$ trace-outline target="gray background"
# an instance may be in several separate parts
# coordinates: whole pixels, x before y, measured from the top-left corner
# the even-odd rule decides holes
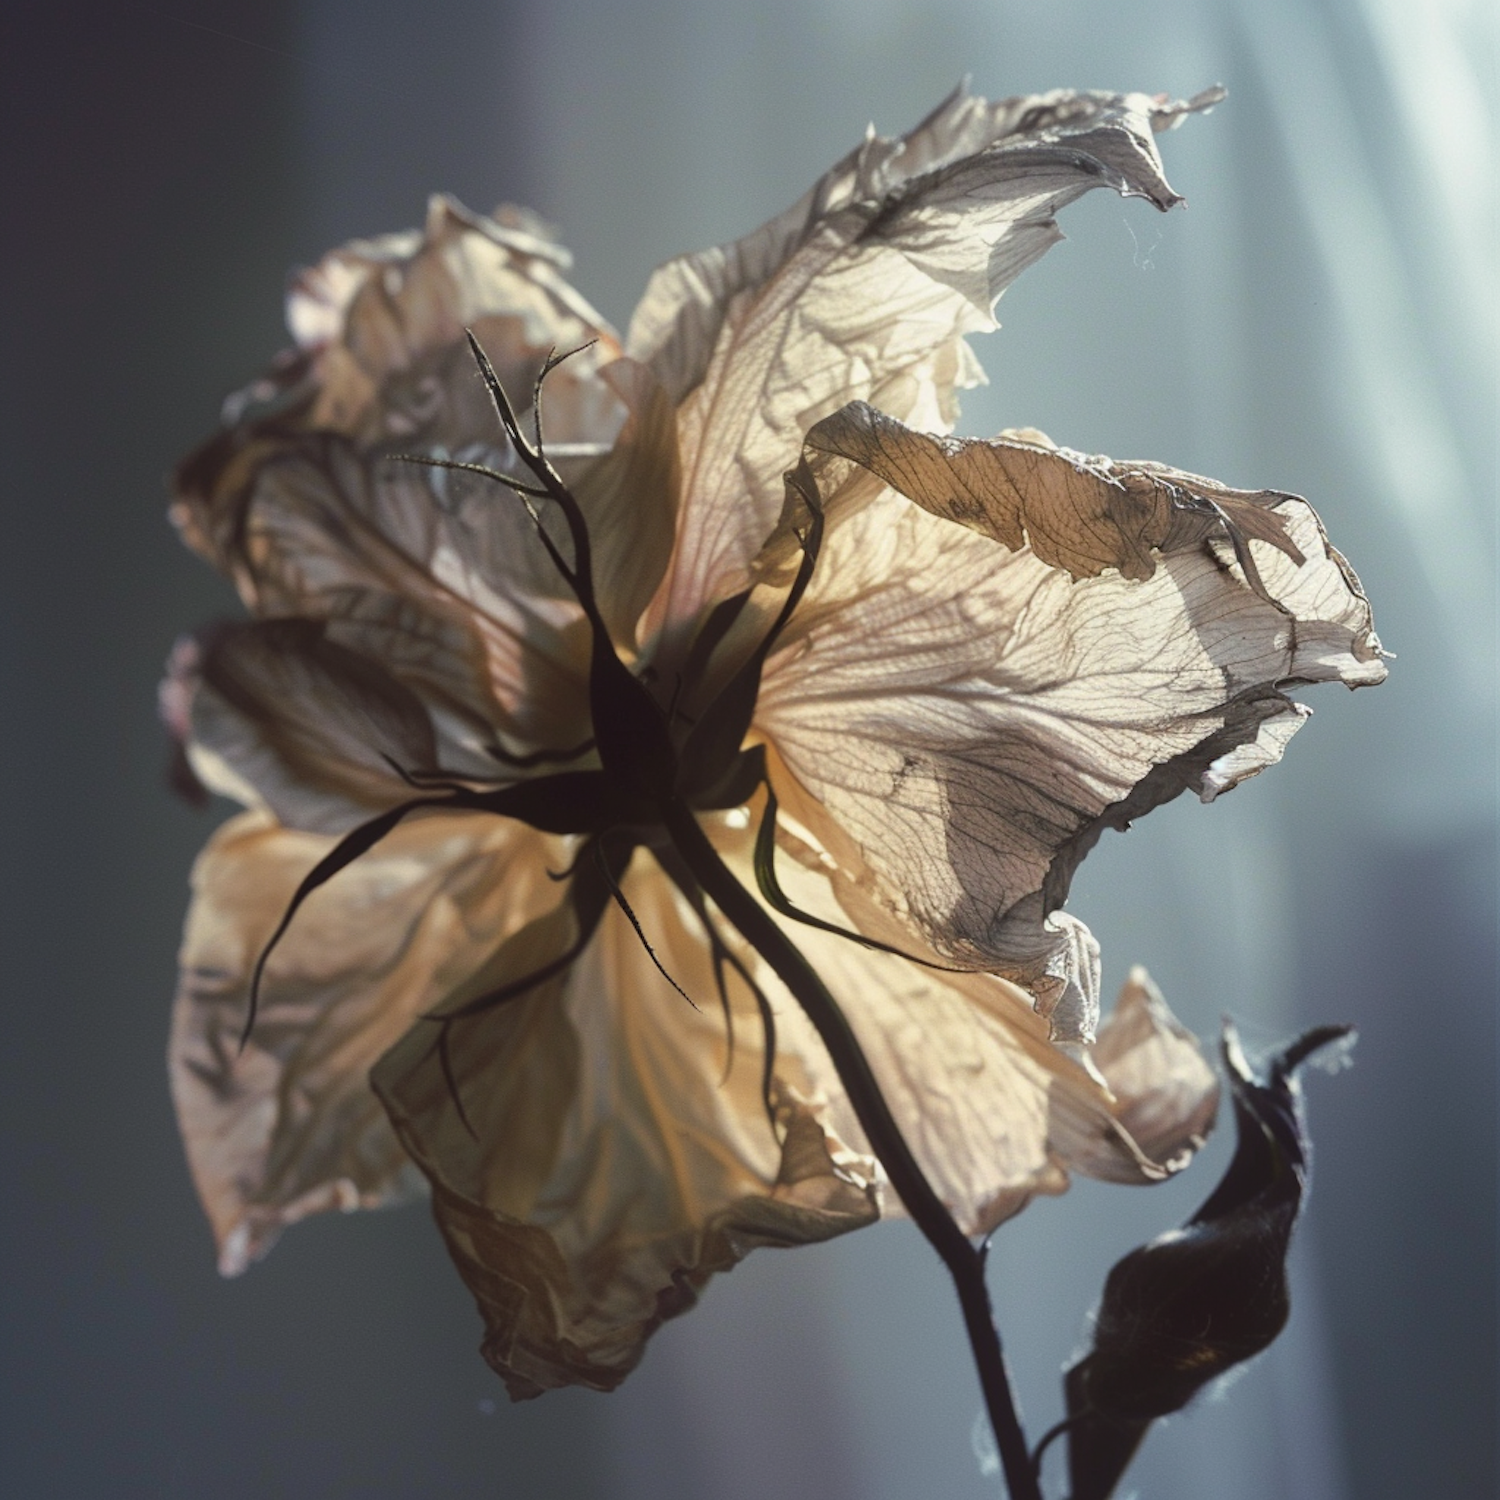
[[[755,1256],[663,1334],[617,1396],[564,1392],[512,1409],[477,1357],[475,1316],[422,1210],[310,1222],[241,1281],[221,1283],[174,1135],[161,1058],[187,868],[214,819],[169,800],[152,696],[173,635],[234,603],[163,524],[163,475],[213,424],[219,399],[279,347],[281,276],[344,237],[418,223],[427,191],[529,202],[564,226],[584,291],[621,324],[655,261],[745,231],[792,199],[874,119],[886,132],[908,127],[966,71],[991,95],[1069,84],[1186,92],[1222,79],[1232,102],[1163,142],[1170,176],[1192,207],[1167,217],[1096,194],[1066,213],[1069,237],[1001,303],[1005,330],[978,348],[994,383],[965,405],[970,431],[1034,423],[1066,443],[1308,493],[1361,571],[1398,662],[1379,693],[1312,696],[1318,714],[1278,770],[1210,809],[1178,803],[1095,851],[1070,903],[1102,938],[1111,982],[1143,960],[1197,1030],[1232,1009],[1262,1043],[1310,1020],[1355,1019],[1364,1031],[1354,1070],[1310,1082],[1318,1181],[1297,1253],[1297,1313],[1285,1339],[1231,1388],[1151,1437],[1130,1484],[1152,1500],[1347,1500],[1495,1494],[1496,1230],[1493,23],[1483,5],[1344,0],[1172,3],[766,0],[763,4],[314,0],[10,3],[0,36],[5,152],[3,431],[3,972],[0,1486],[21,1496],[482,1496],[870,1500],[997,1493],[970,1444],[979,1403],[948,1289],[915,1233],[890,1225],[820,1249]],[[1137,1194],[1090,1185],[1031,1210],[998,1237],[993,1283],[1034,1433],[1056,1414],[1056,1377],[1111,1260],[1193,1207],[1223,1159],[1225,1141],[1188,1181]]]

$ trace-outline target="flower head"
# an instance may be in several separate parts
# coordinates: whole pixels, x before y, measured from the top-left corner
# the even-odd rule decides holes
[[[754,909],[799,948],[846,1016],[891,1112],[938,1195],[965,1230],[983,1233],[1076,1170],[1117,1181],[1156,1181],[1184,1163],[1213,1120],[1214,1075],[1142,974],[1098,1030],[1098,953],[1085,926],[1059,910],[1074,866],[1099,835],[1191,786],[1207,799],[1275,760],[1306,712],[1281,692],[1291,682],[1377,682],[1385,673],[1359,586],[1302,500],[1062,450],[1032,431],[981,443],[949,439],[958,388],[980,379],[963,335],[990,327],[999,292],[1058,237],[1054,213],[1095,185],[1172,205],[1152,136],[1205,103],[1063,92],[990,104],[959,92],[905,138],[869,137],[788,212],[737,244],[672,262],[655,274],[624,344],[566,282],[567,257],[540,222],[513,209],[486,219],[435,198],[425,231],[346,246],[293,283],[289,319],[297,347],[227,409],[224,430],[181,467],[174,515],[187,541],[234,579],[252,616],[176,652],[169,700],[197,775],[250,809],[214,835],[195,872],[171,1052],[174,1088],[194,1173],[231,1273],[307,1212],[392,1201],[426,1178],[442,1232],[486,1319],[485,1354],[517,1396],[571,1382],[609,1389],[631,1369],[651,1331],[751,1248],[838,1235],[896,1208],[827,1046],[705,869],[757,886]],[[255,1027],[238,1050],[263,953]]]

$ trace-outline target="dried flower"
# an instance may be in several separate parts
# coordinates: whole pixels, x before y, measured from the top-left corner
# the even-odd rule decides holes
[[[218,831],[197,866],[170,1056],[188,1156],[231,1274],[306,1213],[394,1201],[426,1177],[443,1234],[486,1319],[485,1355],[518,1397],[569,1382],[610,1389],[634,1366],[651,1331],[754,1246],[826,1239],[893,1209],[842,1081],[808,1019],[702,877],[706,861],[760,887],[759,913],[792,939],[843,1009],[920,1167],[964,1230],[982,1234],[1075,1170],[1119,1181],[1155,1181],[1183,1164],[1213,1120],[1217,1085],[1194,1044],[1139,974],[1095,1039],[1099,956],[1086,927],[1059,911],[1074,866],[1099,835],[1192,786],[1207,800],[1276,759],[1306,712],[1281,693],[1290,682],[1377,682],[1385,673],[1359,586],[1302,500],[1060,450],[1030,431],[979,444],[924,435],[952,428],[956,389],[980,379],[963,335],[991,327],[994,298],[1059,236],[1053,214],[1094,185],[1172,205],[1151,135],[1208,103],[1067,92],[990,104],[958,93],[904,139],[868,138],[788,212],[738,244],[672,262],[654,276],[624,345],[564,280],[568,258],[538,221],[510,208],[487,220],[435,198],[425,232],[350,244],[295,281],[288,314],[297,347],[227,409],[225,429],[181,467],[174,515],[187,541],[234,580],[254,619],[208,632],[175,654],[168,700],[199,778],[252,809]],[[254,1029],[239,1052],[256,965],[300,887],[295,916],[268,957]],[[503,393],[534,393],[534,410],[515,417]],[[465,330],[494,365],[477,377]]]

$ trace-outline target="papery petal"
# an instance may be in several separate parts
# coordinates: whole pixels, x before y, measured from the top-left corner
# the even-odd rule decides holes
[[[595,589],[602,615],[613,638],[629,650],[636,648],[636,626],[667,568],[673,545],[681,482],[675,407],[648,366],[623,358],[609,367],[604,377],[630,413],[609,454],[585,468],[572,488],[588,523]]]
[[[584,736],[587,627],[520,502],[492,480],[415,466],[388,455],[359,453],[346,439],[310,433],[275,444],[258,441],[225,476],[224,506],[237,516],[225,559],[248,606],[262,616],[296,615],[329,620],[329,637],[382,663],[428,705],[447,742],[466,747],[461,762],[443,764],[474,775],[495,767],[482,748],[499,731],[521,749],[577,743]]]
[[[419,699],[373,661],[327,639],[323,621],[286,619],[224,626],[206,632],[180,684],[187,696],[187,753],[194,770],[206,787],[251,805],[266,806],[282,824],[313,832],[338,833],[412,794],[392,766],[411,771],[432,770],[438,762],[433,726]]]
[[[852,461],[934,514],[967,526],[1015,551],[1027,545],[1040,561],[1063,568],[1075,578],[1092,577],[1112,568],[1128,579],[1149,579],[1159,554],[1199,546],[1211,536],[1243,544],[1253,537],[1277,547],[1299,567],[1305,561],[1273,506],[1289,497],[1273,492],[1237,492],[1210,480],[1152,463],[1128,463],[1059,449],[1040,433],[1006,434],[995,440],[961,439],[917,432],[862,402],[855,402],[817,424],[807,435],[806,446],[812,452]]]
[[[1120,826],[1192,786],[1210,794],[1273,759],[1306,712],[1281,694],[1279,684],[1313,681],[1373,682],[1385,675],[1362,593],[1304,502],[1286,496],[1274,507],[1304,563],[1260,542],[1251,542],[1271,604],[1251,588],[1232,560],[1201,546],[1162,557],[1150,578],[1131,582],[1113,571],[1080,580],[890,496],[831,526],[814,582],[766,672],[755,722],[806,792],[800,814],[836,861],[950,961],[1007,972],[1030,987],[1055,972],[1069,935],[1047,919],[1063,901],[1075,866],[1106,826]],[[1070,980],[1061,994],[1041,995],[1060,1040],[1089,1040],[1091,1015],[1080,985]]]
[[[369,1066],[424,1012],[446,997],[540,901],[556,899],[544,873],[548,844],[520,825],[474,816],[424,817],[403,826],[309,897],[268,962],[255,1028],[241,1053],[251,971],[301,878],[332,845],[327,838],[283,829],[262,812],[231,819],[211,840],[195,867],[169,1055],[173,1094],[195,1182],[215,1232],[223,1274],[236,1274],[269,1249],[283,1227],[317,1211],[373,1206],[409,1196],[421,1183],[367,1083]]]
[[[1139,95],[1059,93],[991,104],[956,94],[906,142],[871,137],[783,217],[735,246],[673,263],[657,273],[630,333],[629,351],[651,362],[669,390],[684,393],[680,415],[686,494],[671,585],[653,607],[654,623],[670,626],[694,613],[747,567],[779,511],[782,473],[795,462],[808,425],[853,399],[865,399],[924,427],[948,427],[954,419],[953,389],[981,379],[961,336],[994,327],[993,303],[1010,281],[1060,237],[1053,214],[1092,187],[1109,186],[1166,207],[1178,201],[1163,178],[1151,131],[1220,96],[1166,106]]]
[[[363,449],[402,446],[458,450],[501,443],[499,424],[462,337],[472,328],[519,408],[529,405],[533,383],[548,355],[596,342],[549,375],[542,407],[554,443],[602,445],[611,441],[623,417],[617,398],[597,373],[620,352],[611,329],[563,278],[571,259],[534,215],[503,206],[492,219],[471,213],[449,197],[432,198],[425,232],[412,231],[348,244],[294,277],[288,299],[288,321],[299,347],[281,355],[265,375],[225,403],[225,429],[186,458],[175,475],[172,516],[187,543],[225,573],[234,573],[245,470],[265,461],[262,443],[274,450],[295,435],[314,430],[340,433]]]
[[[473,213],[446,194],[431,197],[425,229],[351,243],[294,277],[288,296],[287,322],[300,346],[311,353],[317,390],[308,423],[374,443],[406,436],[430,422],[432,402],[443,393],[483,393],[470,362],[443,380],[431,364],[463,344],[464,330],[472,328],[508,386],[517,386],[518,404],[525,405],[539,364],[554,347],[563,352],[600,338],[606,346],[558,379],[556,395],[573,386],[575,401],[581,378],[618,352],[609,325],[564,279],[572,258],[536,217],[504,205],[493,218]],[[492,412],[486,425],[444,424],[472,439],[494,431]]]
[[[863,141],[824,175],[794,205],[746,237],[726,245],[678,257],[656,269],[634,314],[627,336],[627,352],[650,363],[672,397],[680,402],[703,379],[720,332],[741,293],[757,291],[812,239],[825,220],[859,202],[879,202],[925,174],[1003,142],[1050,138],[1059,131],[1085,129],[1122,104],[1121,96],[1061,90],[992,102],[970,95],[962,84],[910,133],[894,138],[876,136],[872,126]],[[1186,110],[1208,108],[1224,96],[1212,89],[1186,105],[1147,101],[1152,130],[1175,127]]]
[[[638,858],[621,885],[659,961],[700,1008],[668,986],[622,913],[611,908],[591,945],[566,974],[519,998],[454,1023],[451,1036],[452,1071],[474,1134],[465,1129],[441,1066],[419,1034],[412,1033],[381,1060],[373,1079],[405,1146],[432,1180],[437,1221],[487,1323],[483,1352],[517,1399],[568,1383],[610,1390],[635,1366],[650,1334],[662,1321],[689,1308],[711,1273],[728,1269],[754,1247],[824,1240],[876,1217],[871,1170],[825,1133],[818,1102],[796,1092],[783,1071],[778,1086],[779,1140],[759,1093],[762,1051],[756,1010],[737,981],[730,980],[736,1027],[735,1063],[724,1078],[726,1040],[707,945],[689,910],[660,873]],[[506,958],[511,979],[535,970],[565,949],[573,935],[568,919],[539,922],[512,942]]]
[[[1216,1076],[1158,996],[1144,1007],[1141,993],[1129,986],[1105,1027],[1095,1065],[1053,1043],[1029,993],[995,975],[935,970],[792,921],[782,922],[787,934],[814,967],[854,1028],[892,1114],[929,1181],[968,1234],[988,1233],[1038,1195],[1062,1193],[1073,1170],[1120,1183],[1151,1184],[1182,1168],[1211,1127],[1217,1100]],[[827,1058],[790,1000],[778,1013],[778,1031],[801,1056],[829,1099],[838,1134],[859,1148],[864,1140]],[[842,916],[829,888],[812,871],[787,866],[784,888],[802,911],[836,921]],[[1150,1144],[1133,1139],[1131,1123],[1149,1127]]]
[[[1114,1116],[1146,1155],[1163,1166],[1181,1167],[1207,1136],[1214,1124],[1220,1092],[1217,1075],[1202,1053],[1196,1038],[1178,1022],[1144,968],[1134,967],[1102,1029],[1090,1056],[1115,1097]],[[1079,1170],[1113,1179],[1110,1171],[1094,1172],[1081,1160],[1074,1161]]]

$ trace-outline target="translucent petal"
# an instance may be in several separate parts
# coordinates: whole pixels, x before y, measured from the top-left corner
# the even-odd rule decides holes
[[[212,838],[195,867],[169,1054],[173,1093],[193,1175],[219,1244],[221,1271],[234,1275],[269,1249],[283,1227],[317,1211],[371,1206],[407,1196],[421,1184],[367,1083],[368,1068],[424,1012],[446,997],[512,929],[556,895],[543,873],[546,856],[541,837],[517,825],[480,817],[429,817],[404,825],[309,898],[269,961],[253,1034],[240,1052],[251,970],[301,877],[330,848],[330,839],[280,828],[264,813],[246,813],[230,821]]]
[[[1270,761],[1306,714],[1278,690],[1285,683],[1328,680],[1375,682],[1384,674],[1362,594],[1304,502],[1284,496],[1274,508],[1303,561],[1252,540],[1269,604],[1231,561],[1205,543],[1161,557],[1150,578],[1131,582],[1112,570],[1076,581],[1024,549],[1015,551],[889,495],[840,520],[836,502],[814,584],[766,671],[755,722],[805,793],[798,814],[848,876],[951,961],[1006,972],[1029,986],[1050,975],[1069,935],[1047,917],[1061,904],[1074,868],[1105,826],[1119,826],[1189,787],[1211,792]],[[1087,1041],[1093,1016],[1081,987],[1072,977],[1048,1002],[1057,1037]]]
[[[650,1333],[665,1319],[687,1309],[712,1273],[728,1269],[753,1247],[823,1240],[876,1217],[870,1167],[824,1131],[822,1104],[797,1085],[796,1054],[779,1054],[774,1132],[761,1096],[762,1041],[755,1006],[738,980],[729,981],[737,1037],[733,1065],[725,1076],[726,1036],[707,945],[692,913],[659,872],[640,855],[621,886],[657,957],[691,1002],[664,980],[623,913],[611,908],[592,944],[566,974],[522,998],[455,1023],[450,1039],[453,1070],[473,1134],[466,1128],[438,1060],[421,1034],[413,1031],[380,1062],[373,1080],[408,1151],[432,1180],[438,1222],[486,1321],[484,1354],[517,1398],[568,1383],[611,1389],[637,1364]],[[572,929],[562,921],[539,923],[512,943],[504,964],[511,977],[534,970],[567,946]]]
[[[961,335],[994,327],[993,302],[1015,276],[1060,237],[1053,214],[1091,188],[1107,185],[1167,207],[1177,201],[1162,175],[1151,132],[1189,106],[1165,106],[1138,95],[1060,93],[997,103],[955,95],[907,141],[870,137],[785,215],[739,244],[674,263],[657,273],[631,331],[630,352],[653,363],[668,390],[680,392],[685,494],[673,575],[653,607],[653,623],[673,627],[745,571],[775,520],[782,500],[781,476],[796,460],[808,425],[856,398],[924,427],[944,428],[954,419],[953,389],[979,378]]]
[[[858,1036],[895,1119],[928,1179],[968,1233],[987,1233],[1037,1195],[1063,1192],[1071,1170],[1122,1183],[1154,1183],[1185,1165],[1212,1125],[1219,1089],[1212,1069],[1155,992],[1147,1005],[1139,985],[1128,986],[1103,1030],[1094,1058],[1054,1044],[1030,994],[993,974],[940,972],[798,923],[783,925],[832,992]],[[864,1139],[823,1054],[788,999],[777,1023],[834,1103],[839,1135],[857,1145]],[[817,874],[788,866],[787,891],[802,910],[834,919],[843,915]],[[1135,1140],[1131,1126],[1144,1127],[1147,1139]]]

